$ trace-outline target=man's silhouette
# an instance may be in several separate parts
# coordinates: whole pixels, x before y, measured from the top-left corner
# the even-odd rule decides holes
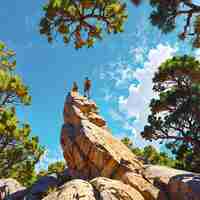
[[[87,97],[89,100],[90,96],[90,92],[91,84],[91,80],[88,79],[88,77],[85,78],[84,87],[84,97]]]
[[[72,96],[76,96],[78,92],[78,86],[76,82],[75,81],[73,82],[72,91],[71,89]]]

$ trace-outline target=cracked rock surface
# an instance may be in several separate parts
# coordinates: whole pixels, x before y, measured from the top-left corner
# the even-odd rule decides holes
[[[159,192],[157,188],[155,187],[142,176],[143,165],[131,151],[119,140],[113,137],[105,121],[99,114],[97,105],[92,101],[79,95],[73,96],[69,95],[66,98],[63,115],[64,119],[64,123],[62,127],[61,136],[61,145],[63,150],[63,154],[66,161],[72,177],[86,180],[90,180],[100,176],[108,179],[96,179],[104,184],[108,185],[117,184],[122,186],[125,183],[130,189],[129,195],[125,197],[121,197],[118,194],[118,199],[132,199],[134,195],[139,197],[135,199],[145,199],[152,200],[156,199]],[[101,198],[105,199],[105,195],[111,199],[116,199],[113,194],[108,192],[108,188],[101,192],[105,193]],[[96,190],[100,189],[97,183],[95,187]],[[115,191],[119,190],[121,188],[116,186]],[[90,183],[96,183],[95,181]],[[120,182],[115,182],[117,180]]]

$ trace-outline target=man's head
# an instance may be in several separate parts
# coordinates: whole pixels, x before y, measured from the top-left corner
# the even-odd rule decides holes
[[[88,80],[88,77],[85,77],[85,80]]]

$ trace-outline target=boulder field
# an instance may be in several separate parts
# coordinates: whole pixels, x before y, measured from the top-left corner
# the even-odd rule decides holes
[[[95,102],[77,94],[72,96],[70,92],[65,101],[63,115],[64,121],[61,132],[60,141],[64,158],[67,164],[66,173],[68,177],[66,182],[61,183],[54,177],[43,177],[39,180],[31,187],[26,189],[20,186],[15,180],[9,179],[0,179],[0,185],[7,181],[8,189],[11,187],[13,192],[11,195],[12,199],[20,200],[24,199],[33,200],[39,199],[48,200],[200,200],[200,175],[197,174],[161,166],[145,165],[119,140],[112,136],[111,132],[105,120],[100,116],[98,107]],[[48,187],[48,192],[46,191]]]

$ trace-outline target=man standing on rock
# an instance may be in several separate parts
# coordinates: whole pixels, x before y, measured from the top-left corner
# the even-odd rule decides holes
[[[72,96],[76,96],[78,92],[78,86],[76,82],[74,80],[72,88],[71,93]]]
[[[88,77],[85,78],[84,87],[84,97],[87,97],[89,100],[90,96],[90,92],[91,84],[91,80],[88,79]]]

